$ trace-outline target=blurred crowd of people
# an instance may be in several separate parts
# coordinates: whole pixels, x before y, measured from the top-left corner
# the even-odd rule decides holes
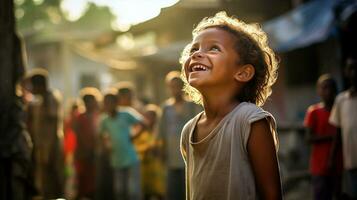
[[[317,82],[317,92],[321,99],[321,102],[310,106],[307,111],[304,122],[307,131],[308,141],[311,144],[310,169],[313,197],[314,200],[344,199],[357,199],[357,125],[356,121],[357,117],[357,64],[355,58],[351,57],[347,59],[345,70],[345,74],[349,86],[348,89],[338,94],[338,89],[336,81],[328,74],[321,75]]]
[[[31,174],[33,184],[33,199],[55,199],[59,198],[74,199],[145,199],[149,200],[160,199],[181,200],[185,198],[185,182],[184,163],[179,150],[181,130],[186,122],[201,111],[201,107],[187,100],[182,90],[184,85],[180,77],[180,72],[174,71],[168,73],[165,81],[172,96],[161,105],[156,105],[149,102],[140,102],[135,96],[135,88],[131,82],[120,82],[104,91],[91,87],[84,88],[80,91],[79,98],[72,101],[67,112],[64,112],[60,92],[49,89],[48,72],[43,69],[34,69],[27,75],[22,84],[22,95],[26,108],[26,124],[32,140],[33,148]]]

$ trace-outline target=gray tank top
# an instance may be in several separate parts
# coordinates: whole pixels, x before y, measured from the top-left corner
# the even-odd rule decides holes
[[[274,138],[276,149],[278,149],[278,142],[276,134],[276,125],[274,117],[269,113],[252,103],[242,102],[223,118],[221,121],[205,138],[198,142],[193,142],[192,138],[192,134],[203,111],[188,122],[183,129],[181,139],[181,152],[185,161],[186,167],[186,200],[248,200],[259,199],[257,192],[253,172],[248,157],[247,146],[251,125],[254,122],[265,118],[270,125],[273,139]]]

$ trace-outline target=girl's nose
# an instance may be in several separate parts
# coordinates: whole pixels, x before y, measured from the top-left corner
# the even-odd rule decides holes
[[[204,56],[202,51],[200,50],[195,51],[192,55],[191,54],[192,58],[202,58]]]

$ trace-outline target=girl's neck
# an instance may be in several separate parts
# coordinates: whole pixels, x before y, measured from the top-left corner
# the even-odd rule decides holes
[[[222,118],[231,111],[240,103],[237,99],[236,96],[236,92],[240,89],[235,86],[226,86],[224,90],[221,89],[223,88],[217,88],[211,87],[201,91],[203,101],[203,105],[207,119],[208,120],[213,119]]]
[[[235,99],[226,99],[217,97],[213,100],[211,100],[211,101],[204,98],[203,103],[204,108],[205,112],[205,117],[206,115],[207,120],[219,118],[222,118],[234,109],[240,102]]]

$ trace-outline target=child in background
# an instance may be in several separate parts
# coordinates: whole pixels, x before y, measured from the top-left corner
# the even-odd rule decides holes
[[[72,101],[74,102],[71,102],[70,110],[67,116],[64,121],[64,145],[65,167],[66,176],[65,185],[65,197],[69,199],[74,199],[76,195],[75,192],[75,171],[74,158],[74,154],[76,147],[76,135],[73,129],[73,125],[74,121],[78,116],[80,112],[79,110],[79,106],[77,101]]]
[[[142,102],[139,101],[137,97],[136,99],[135,87],[133,83],[128,81],[122,81],[115,84],[114,87],[117,88],[118,92],[118,105],[123,108],[129,107],[134,109],[140,113],[142,113],[143,107]]]
[[[337,96],[329,119],[330,123],[337,127],[342,139],[343,157],[343,161],[344,169],[346,174],[347,190],[348,195],[353,199],[357,199],[357,122],[357,66],[356,57],[351,57],[347,59],[347,65],[345,69],[346,75],[349,81],[350,85],[349,89],[341,93]]]
[[[97,147],[96,178],[96,199],[100,200],[101,199],[114,199],[113,175],[113,171],[111,163],[111,152],[112,148],[111,143],[111,139],[108,133],[100,133]],[[117,104],[116,89],[111,89],[106,91],[104,97],[103,103],[101,109],[103,112],[101,116],[101,120],[107,117],[114,117],[117,111]]]
[[[112,157],[111,162],[114,173],[114,187],[115,199],[137,200],[141,199],[140,169],[140,165],[138,157],[131,140],[130,131],[131,127],[142,122],[142,116],[133,109],[129,108],[121,109],[117,110],[117,95],[113,94],[106,95],[105,102],[106,105],[110,105],[110,110],[107,111],[108,115],[104,116],[101,121],[100,130],[100,134],[107,134],[110,138],[110,144],[111,152]]]
[[[59,198],[63,196],[64,188],[64,162],[62,141],[62,131],[61,96],[58,91],[50,89],[49,84],[49,76],[47,70],[36,68],[29,73],[27,78],[29,81],[29,91],[33,94],[32,99],[28,104],[27,111],[27,126],[33,145],[32,157],[33,161],[33,166],[30,166],[33,170],[34,185],[38,193],[34,198],[53,199]]]
[[[235,18],[227,16],[225,12],[221,12],[212,17],[203,19],[193,31],[193,40],[184,50],[181,58],[183,79],[186,83],[185,89],[192,99],[202,104],[205,111],[200,113],[186,124],[182,132],[181,147],[182,154],[186,163],[186,176],[187,200],[204,199],[234,200],[255,199],[282,199],[281,183],[277,155],[277,145],[276,126],[274,117],[260,107],[266,100],[271,93],[271,87],[276,80],[277,72],[277,60],[272,50],[268,47],[266,34],[256,25],[249,25]]]
[[[304,122],[304,126],[307,128],[308,140],[312,145],[310,161],[310,172],[312,176],[313,196],[315,200],[327,200],[340,197],[341,189],[342,158],[342,150],[341,146],[337,141],[337,130],[335,126],[331,125],[328,121],[330,114],[337,92],[337,85],[334,79],[330,75],[326,74],[319,77],[317,84],[317,91],[322,101],[322,102],[313,105],[308,108]]]
[[[146,120],[147,124],[146,128],[134,140],[134,144],[139,155],[141,161],[142,183],[143,191],[145,200],[157,199],[163,199],[165,187],[164,186],[164,169],[160,153],[162,145],[162,141],[158,139],[157,124],[158,118],[160,114],[160,108],[153,104],[147,104],[144,109],[144,116]]]
[[[78,199],[85,198],[94,198],[95,194],[95,158],[96,140],[98,136],[99,114],[99,102],[101,98],[101,94],[98,89],[90,87],[86,87],[81,90],[80,94],[84,103],[85,111],[81,113],[77,117],[74,122],[74,131],[76,135],[76,140],[75,161],[78,190],[77,197]]]
[[[121,110],[129,109],[130,110],[134,110],[140,113],[141,114],[143,114],[142,110],[142,105],[135,96],[135,89],[134,85],[130,82],[124,81],[122,81],[115,84],[115,88],[117,88],[118,92],[117,96],[118,98],[118,106],[119,106]],[[131,131],[130,132],[132,139],[135,139],[142,131],[143,126],[139,125],[141,124],[136,124],[131,127]]]

